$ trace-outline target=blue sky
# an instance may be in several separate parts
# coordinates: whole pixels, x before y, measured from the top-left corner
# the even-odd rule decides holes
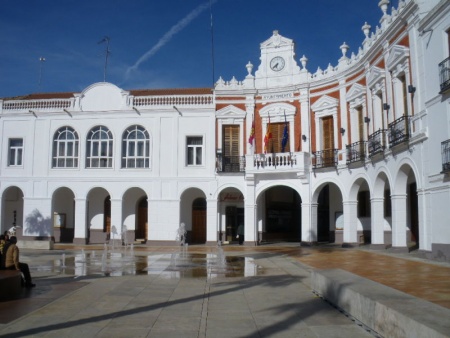
[[[103,81],[106,43],[98,43],[107,35],[110,39],[109,47],[111,51],[108,62],[106,80],[124,89],[206,87],[212,87],[213,80],[211,44],[211,26],[209,0],[25,0],[1,0],[0,27],[0,97],[10,97],[39,92],[79,92],[91,84]],[[241,81],[247,74],[245,66],[248,61],[253,62],[255,71],[259,63],[259,44],[269,38],[274,30],[296,42],[297,61],[304,53],[309,60],[307,68],[313,74],[319,66],[323,69],[330,63],[334,66],[342,55],[339,46],[345,41],[350,47],[348,54],[356,53],[364,38],[361,28],[367,20],[374,30],[379,23],[382,13],[378,6],[379,0],[212,0],[214,43],[214,82],[221,76],[228,81],[234,76]],[[398,6],[398,0],[392,0],[391,5]],[[38,61],[43,56],[46,62]]]

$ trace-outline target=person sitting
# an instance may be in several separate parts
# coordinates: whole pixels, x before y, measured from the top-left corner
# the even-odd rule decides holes
[[[25,282],[25,287],[30,288],[36,286],[32,282],[31,276],[28,264],[19,262],[19,249],[16,244],[17,240],[16,236],[10,236],[9,243],[5,244],[3,253],[5,256],[5,269],[12,270],[20,270],[24,276]]]

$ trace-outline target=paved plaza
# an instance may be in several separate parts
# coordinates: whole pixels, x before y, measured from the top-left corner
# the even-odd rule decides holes
[[[5,337],[209,337],[375,337],[379,335],[315,294],[311,287],[311,270],[339,268],[435,304],[446,310],[450,307],[450,264],[430,261],[413,254],[393,254],[356,248],[322,247],[302,248],[297,244],[252,246],[235,246],[213,247],[206,246],[162,247],[130,246],[126,247],[57,245],[53,251],[21,249],[21,260],[29,264],[36,287],[32,289],[23,289],[20,298],[0,301],[0,336]]]

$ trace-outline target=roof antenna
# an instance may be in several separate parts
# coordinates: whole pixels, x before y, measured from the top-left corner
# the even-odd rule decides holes
[[[39,77],[38,86],[38,91],[42,90],[41,89],[42,78],[43,64],[46,60],[44,57],[40,57],[39,59],[40,63]]]
[[[104,74],[104,82],[106,82],[106,76],[107,70],[108,58],[111,52],[109,48],[109,46],[110,38],[107,36],[105,36],[102,40],[98,42],[98,44],[102,44],[102,43],[106,42],[105,57]]]
[[[212,69],[212,86],[214,89],[215,77],[215,68],[214,49],[214,38],[213,21],[212,2],[211,0],[209,1],[210,13],[210,19],[211,39],[211,49]]]

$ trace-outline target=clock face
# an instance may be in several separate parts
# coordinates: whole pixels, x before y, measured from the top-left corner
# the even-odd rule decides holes
[[[274,71],[280,71],[284,68],[285,64],[285,62],[283,58],[279,56],[275,57],[270,61],[270,68]]]

